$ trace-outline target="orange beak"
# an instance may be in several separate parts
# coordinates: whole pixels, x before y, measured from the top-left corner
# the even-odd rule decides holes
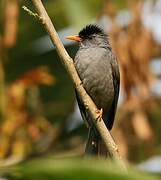
[[[66,39],[77,41],[80,41],[82,39],[77,35],[73,35],[75,36],[67,36]]]

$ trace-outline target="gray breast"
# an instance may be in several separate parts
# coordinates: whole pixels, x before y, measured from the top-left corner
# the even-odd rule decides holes
[[[76,56],[75,59],[75,65],[79,75],[83,83],[83,85],[87,92],[91,97],[99,108],[103,108],[107,110],[108,112],[108,107],[110,107],[114,97],[114,91],[112,74],[111,63],[110,64],[111,58],[110,53],[111,53],[108,49],[102,48],[93,48],[83,49],[83,48],[78,51]]]

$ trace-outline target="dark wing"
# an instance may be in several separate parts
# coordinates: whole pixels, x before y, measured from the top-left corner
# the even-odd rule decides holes
[[[82,117],[84,121],[87,125],[88,127],[90,122],[90,121],[89,117],[90,118],[89,114],[86,109],[78,93],[76,89],[75,90],[76,98],[78,103],[79,109]]]
[[[112,75],[113,79],[114,93],[114,99],[111,107],[107,115],[107,122],[109,122],[107,126],[108,129],[111,130],[113,125],[114,120],[117,106],[119,94],[120,84],[120,76],[118,64],[116,58],[117,57],[112,57],[115,58],[111,61]]]
[[[78,102],[79,109],[82,117],[85,123],[89,129],[88,140],[88,142],[86,146],[86,151],[89,151],[89,149],[93,151],[93,150],[95,151],[96,149],[92,147],[91,146],[90,142],[93,142],[90,140],[97,141],[98,141],[99,136],[100,137],[98,132],[95,126],[94,125],[94,124],[89,113],[85,107],[77,91],[78,90],[75,90],[77,102]]]

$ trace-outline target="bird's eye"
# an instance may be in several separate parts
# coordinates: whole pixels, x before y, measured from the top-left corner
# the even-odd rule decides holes
[[[92,39],[93,37],[92,36],[88,36],[88,39]]]

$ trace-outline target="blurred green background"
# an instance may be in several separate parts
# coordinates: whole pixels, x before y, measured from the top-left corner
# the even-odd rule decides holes
[[[0,177],[6,177],[10,179],[78,179],[86,178],[97,179],[159,179],[159,174],[155,175],[139,172],[135,168],[142,162],[161,154],[160,132],[161,124],[161,95],[160,91],[161,85],[160,79],[161,75],[160,44],[161,29],[157,20],[161,17],[161,13],[160,0],[156,1],[105,0],[49,0],[43,1],[45,7],[59,35],[71,57],[74,57],[78,48],[78,44],[73,44],[64,39],[66,35],[77,34],[86,24],[95,23],[99,24],[109,35],[110,42],[118,58],[122,77],[121,82],[121,90],[118,110],[112,134],[119,147],[122,156],[127,163],[136,165],[129,169],[129,175],[125,174],[113,163],[106,160],[90,159],[86,160],[83,156],[85,144],[87,136],[87,129],[82,122],[75,99],[74,89],[73,85],[52,44],[45,30],[39,21],[32,16],[28,15],[22,8],[24,5],[34,12],[36,11],[31,1],[7,0],[1,0],[0,3]],[[157,158],[157,164],[161,160]]]

